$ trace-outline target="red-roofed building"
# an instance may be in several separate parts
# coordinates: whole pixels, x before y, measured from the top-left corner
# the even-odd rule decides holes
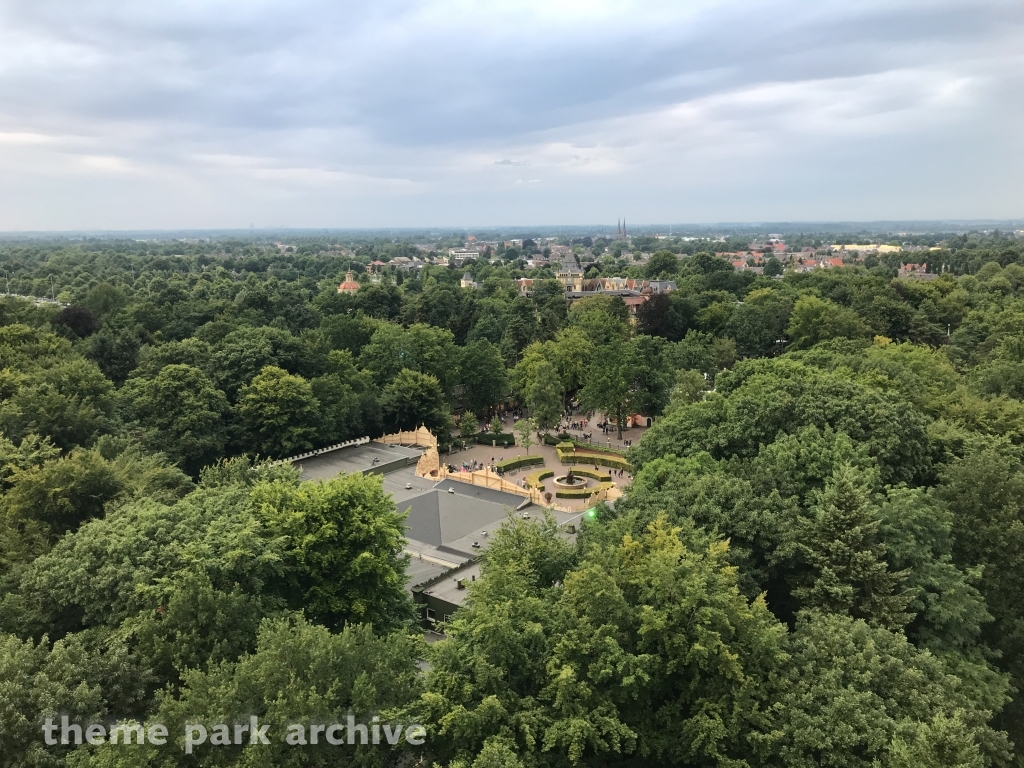
[[[347,271],[345,281],[338,286],[338,293],[354,293],[358,291],[360,287],[359,283],[355,281],[354,274],[352,271]]]
[[[622,299],[631,315],[635,317],[640,306],[641,306],[649,299],[649,293],[648,295],[636,296],[627,296],[622,298]]]
[[[532,288],[534,280],[530,278],[519,278],[515,280],[521,294],[527,294]]]
[[[919,264],[915,263],[903,264],[899,267],[898,275],[901,278],[907,278],[927,280],[935,279],[938,275],[927,272],[928,266],[926,263]]]

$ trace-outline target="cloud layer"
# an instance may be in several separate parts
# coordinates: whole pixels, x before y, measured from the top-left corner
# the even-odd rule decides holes
[[[1024,151],[1020,137],[1024,106],[1024,6],[1017,0],[817,0],[448,0],[349,2],[334,0],[171,0],[154,4],[109,0],[0,0],[0,226],[2,230],[270,226],[326,227],[536,224],[611,221],[624,214],[633,222],[1001,217],[1024,217]]]

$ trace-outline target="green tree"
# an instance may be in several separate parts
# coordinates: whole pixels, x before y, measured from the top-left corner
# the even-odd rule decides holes
[[[295,484],[282,482],[257,485],[253,491],[253,503],[257,514],[273,536],[283,536],[288,557],[294,564],[289,576],[289,603],[295,608],[302,608],[311,619],[333,628],[340,628],[350,622],[373,624],[380,632],[401,625],[412,617],[411,603],[405,590],[404,517],[396,512],[394,503],[383,489],[381,476],[356,473],[320,483]]]
[[[523,351],[537,338],[539,328],[536,310],[532,302],[525,297],[519,296],[514,299],[509,306],[505,328],[503,330],[500,348],[508,366],[513,367],[517,364]]]
[[[317,434],[319,404],[308,381],[276,367],[268,366],[241,389],[235,411],[243,449],[266,456],[282,458],[312,447]]]
[[[360,723],[369,723],[373,714],[380,714],[382,723],[391,723],[389,713],[415,699],[422,687],[416,661],[422,655],[421,640],[406,633],[377,637],[368,626],[347,626],[337,633],[297,617],[268,619],[260,626],[255,651],[235,661],[204,670],[188,670],[180,698],[164,697],[151,722],[218,722],[229,712],[257,716],[261,725],[270,725],[269,746],[197,746],[192,757],[197,765],[214,765],[241,768],[255,759],[286,768],[314,765],[353,766],[380,766],[402,762],[398,750],[405,747],[405,730],[411,723],[404,721],[400,748],[389,747],[382,732],[379,745],[335,745],[328,742],[322,729],[315,745],[309,742],[309,723],[345,723],[349,713]],[[166,765],[168,749],[182,755],[184,733],[173,733],[167,747],[132,747],[131,765],[155,768]],[[105,745],[96,751],[101,765],[123,765],[113,762],[125,753],[124,747]],[[296,722],[304,724],[307,742],[297,747],[285,741],[288,728]]]
[[[567,396],[573,395],[584,385],[586,376],[594,351],[594,347],[582,330],[574,327],[559,330],[550,346],[545,343],[545,353],[549,347],[551,355],[546,355],[555,367],[561,384]]]
[[[47,437],[65,452],[77,446],[90,446],[102,435],[111,433],[115,429],[116,402],[113,386],[95,364],[82,358],[70,357],[55,361],[53,365],[7,378],[8,396],[0,405],[0,428],[9,438],[20,439],[31,433]]]
[[[580,394],[580,398],[585,407],[602,411],[607,418],[614,418],[617,423],[619,440],[622,436],[622,425],[626,415],[628,395],[628,376],[625,346],[622,342],[614,342],[596,354],[586,383]]]
[[[362,429],[363,423],[360,411],[360,399],[352,386],[337,373],[331,373],[314,379],[310,382],[314,397],[320,406],[317,433],[318,442],[331,443],[342,441],[368,434]]]
[[[774,353],[781,353],[783,346],[780,342],[784,340],[793,305],[791,299],[771,289],[758,289],[750,292],[732,314],[728,326],[728,335],[736,341],[739,354],[745,356],[765,356]]]
[[[970,726],[965,721],[964,713],[955,712],[950,716],[940,712],[930,721],[901,727],[890,745],[888,765],[894,768],[983,768],[986,762]]]
[[[1024,467],[1019,450],[1003,439],[972,446],[943,468],[937,495],[948,507],[953,516],[953,554],[955,562],[963,569],[981,567],[977,585],[994,620],[983,629],[982,638],[987,646],[1001,653],[996,665],[1011,676],[1011,683],[1019,689],[1024,683],[1024,605],[1020,598],[1020,582],[1016,576],[1024,567]],[[1018,693],[1000,721],[1015,743],[1024,743],[1024,700]]]
[[[654,253],[650,258],[644,268],[644,276],[648,278],[659,278],[668,275],[675,275],[679,268],[679,260],[677,256],[670,251],[662,250]]]
[[[116,384],[123,384],[138,363],[140,344],[136,334],[126,331],[115,332],[105,328],[90,338],[86,355],[97,364],[104,375]]]
[[[868,336],[868,328],[853,310],[837,305],[830,301],[806,294],[798,299],[793,308],[787,331],[793,349],[809,348],[820,341],[833,338],[856,338]]]
[[[538,425],[536,421],[532,418],[525,418],[517,421],[513,428],[516,433],[518,439],[519,445],[523,447],[527,455],[529,455],[529,449],[533,444],[533,434],[537,431]]]
[[[416,323],[407,329],[388,323],[381,323],[362,351],[359,360],[360,365],[371,373],[377,385],[383,388],[405,369],[432,376],[440,383],[443,392],[447,392],[456,380],[458,368],[458,350],[455,346],[453,336],[450,331]]]
[[[707,382],[702,373],[692,370],[680,370],[676,372],[675,385],[672,390],[669,404],[666,409],[666,413],[676,408],[702,400],[707,390]]]
[[[226,334],[215,346],[212,355],[210,374],[218,388],[225,392],[231,402],[235,402],[242,387],[249,383],[267,367],[275,367],[295,375],[308,375],[312,368],[308,359],[308,348],[288,331],[272,327],[247,327],[243,326]]]
[[[464,411],[459,420],[460,435],[464,438],[470,438],[476,435],[479,431],[479,420],[476,414],[470,411]]]
[[[534,370],[533,381],[526,393],[526,401],[533,419],[539,428],[545,430],[550,429],[557,425],[561,417],[562,411],[562,388],[556,371],[553,365],[542,359],[536,366]]]
[[[20,573],[0,606],[0,628],[29,634],[59,636],[91,628],[117,629],[125,622],[167,604],[177,585],[190,574],[204,574],[215,590],[230,593],[237,588],[244,594],[270,597],[286,595],[284,542],[269,536],[251,510],[249,483],[269,480],[297,482],[297,471],[291,467],[253,467],[246,461],[238,461],[205,470],[211,481],[181,498],[144,487],[100,517],[88,520],[59,540],[51,550],[32,561]],[[215,642],[215,638],[195,637],[196,641]]]
[[[736,361],[738,356],[737,345],[733,339],[722,337],[717,337],[712,342],[712,348],[716,369],[716,371],[731,368]]]
[[[614,341],[595,355],[587,381],[580,394],[581,401],[587,407],[604,412],[607,418],[615,418],[620,441],[625,418],[635,413],[659,415],[667,403],[670,387],[670,379],[654,344],[662,340],[649,337],[638,337],[626,342]]]
[[[187,472],[196,475],[201,467],[221,457],[227,441],[227,428],[225,420],[229,407],[225,396],[200,369],[187,365],[167,365],[152,379],[133,379],[119,392],[128,416],[149,431],[149,443],[156,449],[179,461]]]
[[[900,631],[913,616],[905,612],[913,596],[900,588],[908,572],[891,572],[885,559],[886,549],[878,534],[881,521],[877,510],[870,506],[865,489],[850,466],[839,467],[822,492],[816,493],[816,505],[811,509],[814,516],[805,526],[799,546],[810,568],[805,584],[794,592],[805,606],[865,620],[872,625]]]
[[[104,505],[118,497],[126,486],[113,465],[95,451],[79,449],[68,455],[27,470],[21,470],[15,473],[12,486],[4,498],[3,509],[9,520],[25,524],[40,523],[51,544],[65,532],[77,529],[84,521],[104,515]]]
[[[374,330],[373,321],[362,315],[338,315],[323,318],[317,331],[333,350],[346,350],[357,357],[369,341]]]
[[[936,754],[971,755],[973,744],[984,756],[984,765],[1006,761],[1009,752],[1006,737],[987,724],[992,709],[998,709],[1005,700],[1005,686],[997,681],[990,695],[978,695],[979,688],[963,685],[950,673],[940,658],[914,648],[901,633],[895,633],[843,616],[808,612],[802,615],[787,645],[790,673],[779,694],[773,734],[769,738],[776,760],[764,763],[809,768],[826,765],[848,768],[872,768],[877,765],[897,765],[915,752],[926,758]],[[940,739],[921,752],[917,746],[918,735],[930,731]],[[945,724],[941,734],[932,729]]]
[[[355,297],[355,305],[369,317],[388,321],[396,319],[400,315],[402,300],[401,290],[396,285],[381,283],[368,283],[361,286]]]
[[[23,438],[17,446],[11,440],[0,434],[0,487],[5,491],[9,488],[13,477],[19,470],[23,471],[38,467],[50,460],[57,458],[61,452],[47,440],[31,434]]]
[[[384,389],[380,399],[385,429],[390,432],[414,430],[422,425],[443,440],[450,436],[452,420],[438,380],[433,376],[406,369],[400,372]]]
[[[928,477],[932,471],[932,456],[926,417],[893,388],[874,386],[841,370],[824,371],[786,357],[741,362],[731,371],[719,374],[715,381],[716,391],[701,402],[678,409],[656,422],[630,456],[638,470],[644,462],[664,455],[691,456],[706,450],[714,459],[753,458],[762,446],[773,442],[782,434],[792,434],[809,425],[845,432],[856,444],[863,444],[870,455],[877,460],[883,483],[914,482]]]
[[[47,716],[59,724],[61,715],[67,716],[71,722],[97,723],[117,717],[139,705],[144,696],[147,672],[123,643],[112,643],[103,654],[91,652],[89,645],[81,636],[73,636],[51,643],[49,638],[23,640],[11,634],[2,634],[0,638],[0,688],[4,693],[5,706],[0,711],[0,730],[3,734],[3,752],[0,756],[0,767],[11,768],[33,765],[61,764],[76,747],[44,744],[41,726]]]
[[[668,338],[675,333],[675,318],[672,309],[672,300],[669,293],[659,293],[651,296],[637,308],[636,317],[636,333],[641,334]]]
[[[503,401],[507,393],[509,382],[502,355],[498,347],[486,340],[477,340],[461,348],[458,378],[464,390],[463,399],[467,406],[476,413],[489,414],[497,404]]]
[[[568,317],[570,325],[579,328],[597,349],[614,342],[626,339],[629,335],[629,313],[621,298],[609,296],[586,297],[570,306]]]
[[[492,542],[482,579],[471,588],[470,599],[448,626],[448,640],[433,646],[425,693],[408,712],[427,727],[426,758],[439,764],[478,764],[599,765],[643,759],[648,765],[728,764],[750,754],[749,725],[759,719],[756,703],[765,697],[765,681],[783,658],[784,628],[774,621],[761,599],[749,604],[736,589],[734,569],[725,564],[726,544],[707,542],[660,519],[638,538],[615,530],[589,546],[577,565],[561,543],[553,522],[504,526]],[[534,723],[534,728],[519,728],[517,723]],[[670,722],[672,737],[664,736]]]
[[[712,343],[714,338],[691,330],[678,342],[667,344],[662,354],[670,368],[677,369],[689,369],[696,370],[713,378],[719,369],[716,359],[716,351]]]
[[[124,291],[112,285],[108,282],[102,282],[93,287],[89,292],[84,302],[85,306],[102,318],[113,314],[124,306],[127,300]]]

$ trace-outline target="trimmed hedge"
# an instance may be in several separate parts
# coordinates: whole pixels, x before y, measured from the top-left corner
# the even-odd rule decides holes
[[[526,483],[528,487],[534,487],[541,491],[544,490],[543,480],[554,476],[554,471],[549,469],[543,470],[531,473],[526,478]]]
[[[574,452],[561,450],[556,448],[560,462],[564,464],[574,465],[577,464],[589,464],[608,467],[614,469],[620,469],[629,470],[629,464],[625,458],[608,454],[602,454],[578,451]]]
[[[555,496],[558,498],[567,498],[571,499],[586,498],[605,489],[612,487],[613,483],[609,482],[605,483],[603,482],[598,486],[593,488],[577,489],[561,489],[557,490]]]
[[[505,472],[525,466],[544,465],[544,457],[537,455],[532,456],[528,455],[496,463],[496,467],[499,472]]]
[[[541,433],[540,439],[543,444],[550,446],[557,446],[561,441],[556,437],[548,433]]]
[[[626,456],[626,451],[617,449],[609,448],[597,444],[581,441],[572,441],[579,451],[579,449],[588,450],[595,453],[605,453],[611,455],[622,456]]]
[[[485,445],[490,446],[493,440],[498,447],[504,447],[506,448],[515,446],[515,435],[512,433],[506,433],[496,434],[492,432],[480,432],[475,437],[476,442],[481,445]]]
[[[609,474],[599,472],[589,469],[579,469],[573,468],[574,475],[578,475],[607,483],[613,482]]]

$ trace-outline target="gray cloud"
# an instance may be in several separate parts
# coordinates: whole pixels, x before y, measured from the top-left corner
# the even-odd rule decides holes
[[[1024,154],[1016,137],[1024,100],[1024,7],[1016,0],[820,0],[620,1],[606,0],[379,0],[375,3],[302,0],[136,3],[93,0],[6,0],[0,8],[0,229],[233,225],[271,222],[315,226],[596,221],[625,212],[635,221],[1024,215]],[[541,179],[520,180],[521,164]]]

